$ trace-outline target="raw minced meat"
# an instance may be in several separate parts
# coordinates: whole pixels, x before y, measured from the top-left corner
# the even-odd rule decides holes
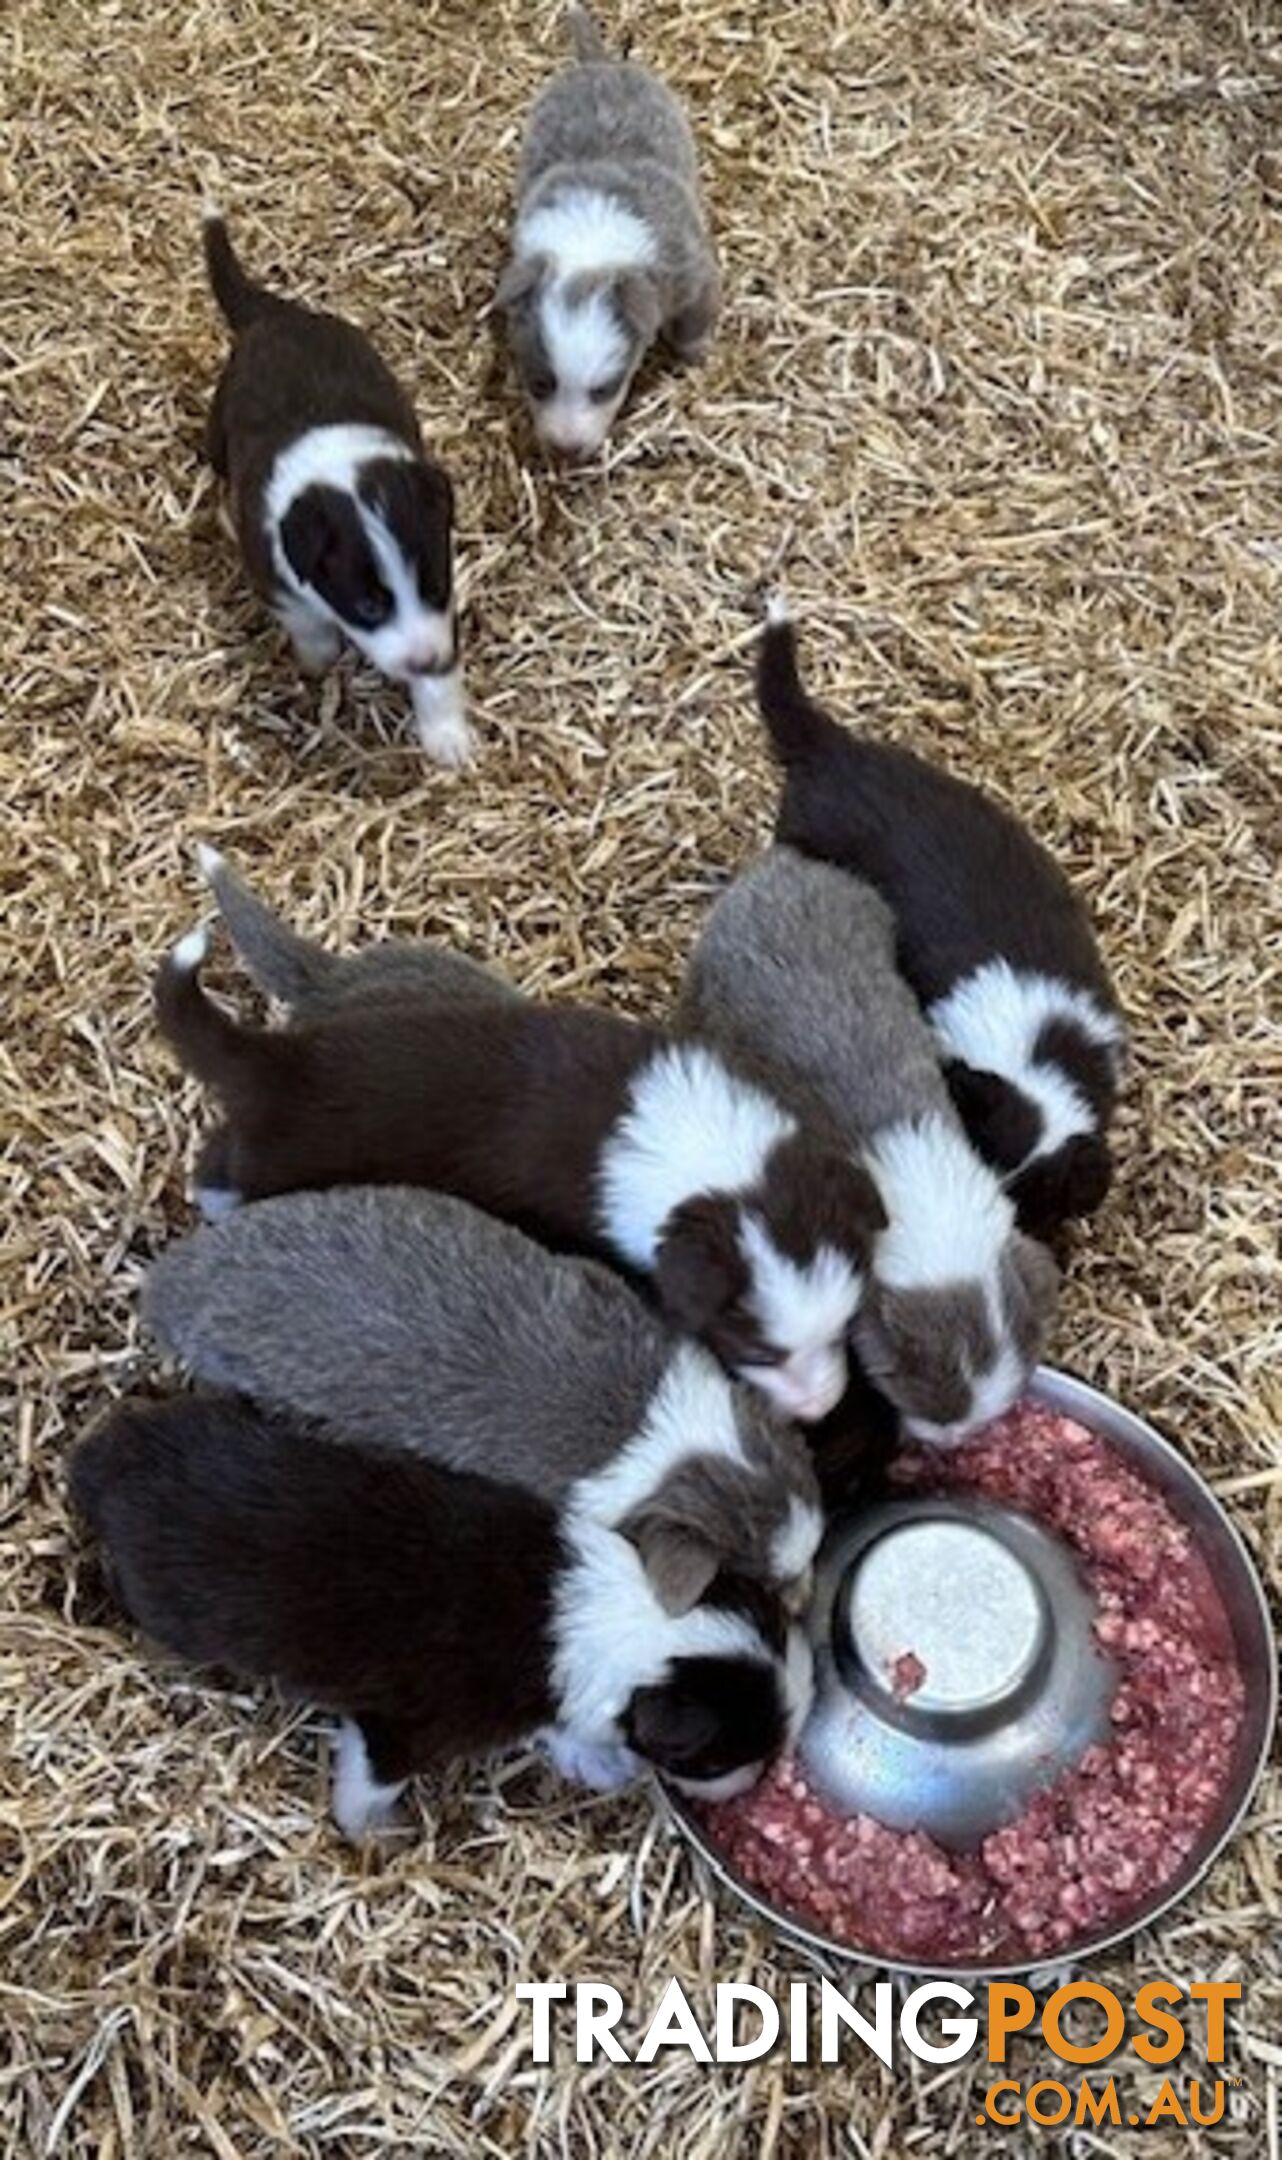
[[[898,1700],[905,1700],[918,1691],[928,1677],[925,1665],[914,1651],[905,1651],[896,1657],[887,1669],[892,1693]]]
[[[953,1452],[905,1452],[893,1468],[897,1483],[917,1491],[974,1491],[1035,1516],[1074,1547],[1097,1597],[1096,1637],[1121,1675],[1111,1708],[1112,1735],[1036,1795],[1018,1818],[992,1832],[972,1855],[947,1852],[924,1834],[892,1830],[865,1814],[837,1816],[811,1791],[796,1760],[782,1761],[748,1796],[700,1810],[707,1830],[726,1859],[776,1906],[854,1947],[923,1963],[950,1964],[1055,1955],[1120,1925],[1172,1880],[1210,1822],[1227,1788],[1243,1706],[1243,1687],[1223,1602],[1190,1534],[1151,1485],[1102,1439],[1071,1419],[1024,1403]],[[896,1693],[909,1693],[926,1676],[908,1671],[908,1652],[892,1675]]]

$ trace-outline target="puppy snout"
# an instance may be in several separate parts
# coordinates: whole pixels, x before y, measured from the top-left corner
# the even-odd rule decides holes
[[[841,1399],[847,1385],[847,1366],[844,1354],[836,1350],[822,1350],[790,1358],[777,1368],[766,1368],[758,1378],[785,1415],[803,1422],[816,1422],[828,1414]]]
[[[909,1438],[942,1451],[946,1451],[960,1446],[976,1427],[971,1422],[965,1421],[948,1424],[939,1424],[925,1419],[905,1417],[903,1421],[904,1432]]]

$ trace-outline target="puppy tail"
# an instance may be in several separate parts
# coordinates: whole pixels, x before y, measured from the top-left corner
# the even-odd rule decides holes
[[[337,957],[292,930],[250,890],[216,849],[203,844],[197,850],[200,872],[212,891],[236,952],[260,988],[290,1005],[303,1005],[327,984],[340,964]]]
[[[603,36],[595,20],[586,8],[578,4],[568,7],[566,24],[575,59],[581,64],[608,61],[611,56]]]
[[[770,599],[758,649],[756,668],[756,693],[759,710],[768,731],[774,756],[787,769],[804,761],[843,737],[844,732],[806,693],[799,674],[795,628],[785,599],[777,593]]]
[[[224,1101],[234,1101],[271,1050],[271,1040],[264,1031],[242,1028],[215,1004],[201,986],[199,973],[207,948],[207,933],[203,927],[190,932],[170,951],[157,976],[155,1000],[158,1023],[186,1070],[214,1089]]]
[[[209,282],[222,313],[233,330],[240,330],[272,305],[273,296],[249,278],[235,253],[222,214],[211,208],[204,213],[202,224],[204,253]]]

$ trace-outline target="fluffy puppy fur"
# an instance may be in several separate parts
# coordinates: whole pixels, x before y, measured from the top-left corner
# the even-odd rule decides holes
[[[661,1600],[673,1612],[693,1604],[723,1566],[792,1591],[805,1580],[823,1526],[817,1488],[801,1438],[695,1345],[675,1341],[654,1312],[608,1269],[550,1254],[510,1227],[444,1195],[389,1187],[355,1188],[269,1199],[168,1248],[149,1271],[142,1300],[145,1323],[197,1378],[284,1412],[458,1469],[521,1484],[546,1501],[570,1499],[581,1513],[618,1531],[636,1547]]]
[[[1016,1229],[1014,1209],[998,1178],[972,1148],[953,1107],[918,1006],[896,969],[894,920],[883,900],[865,881],[777,846],[737,878],[713,907],[689,966],[678,1016],[679,1024],[767,1074],[777,1091],[813,1118],[822,1112],[861,1155],[879,1190],[888,1222],[875,1241],[867,1288],[851,1334],[865,1371],[898,1408],[915,1437],[947,1446],[1001,1413],[1017,1398],[1037,1360],[1054,1308],[1057,1274],[1048,1252]]]
[[[457,1194],[563,1248],[594,1251],[651,1280],[665,1315],[794,1417],[819,1418],[838,1400],[846,1380],[845,1338],[859,1300],[869,1240],[884,1218],[873,1183],[843,1152],[810,1135],[798,1119],[704,1048],[672,1044],[657,1031],[598,1010],[535,1003],[511,994],[453,996],[454,959],[432,989],[427,954],[414,993],[326,1003],[283,1030],[239,1027],[206,997],[198,978],[203,934],[192,934],[160,970],[158,1018],[186,1067],[215,1089],[227,1114],[196,1172],[203,1210],[212,1217],[267,1194],[342,1184],[414,1183]]]
[[[593,1783],[618,1783],[647,1763],[695,1793],[718,1795],[745,1790],[795,1730],[809,1700],[808,1654],[800,1632],[762,1589],[722,1576],[697,1608],[675,1619],[660,1608],[633,1549],[621,1538],[514,1488],[359,1445],[320,1445],[301,1427],[226,1398],[125,1401],[78,1447],[71,1465],[71,1497],[103,1545],[120,1601],[139,1626],[168,1649],[194,1662],[221,1666],[342,1714],[332,1801],[339,1828],[354,1838],[385,1823],[410,1774],[459,1756],[503,1747],[545,1731],[554,1760]]]
[[[252,281],[237,262],[222,218],[210,213],[203,229],[209,281],[235,340],[215,394],[206,430],[206,456],[227,485],[246,575],[289,634],[299,663],[311,673],[333,664],[345,639],[387,677],[408,687],[419,741],[436,762],[455,766],[467,760],[474,742],[464,717],[452,564],[453,495],[447,473],[427,457],[411,403],[366,336],[342,319],[275,296]]]
[[[520,156],[514,250],[497,289],[513,357],[542,442],[560,452],[584,457],[601,447],[647,349],[661,336],[682,361],[702,358],[718,312],[721,288],[699,190],[694,140],[684,114],[670,91],[647,69],[612,59],[584,9],[569,10],[576,60],[546,86],[531,112]]]
[[[977,788],[893,745],[868,740],[843,730],[806,696],[798,675],[794,632],[782,602],[775,602],[759,648],[758,701],[785,778],[776,831],[779,840],[867,879],[884,895],[896,918],[898,964],[926,1011],[957,1107],[977,1148],[1005,1177],[1023,1227],[1043,1236],[1101,1204],[1112,1176],[1107,1137],[1124,1059],[1124,1027],[1085,909],[1050,856],[1017,821]]]

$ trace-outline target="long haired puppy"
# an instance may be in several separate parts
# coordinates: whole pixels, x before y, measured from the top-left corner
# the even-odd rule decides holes
[[[1058,1275],[1049,1253],[1016,1228],[1014,1207],[996,1174],[974,1150],[952,1105],[921,1010],[895,968],[895,925],[885,902],[866,881],[776,846],[735,879],[714,905],[689,964],[678,1015],[681,1024],[740,1060],[751,1056],[798,1111],[827,1116],[861,1157],[879,1192],[886,1219],[873,1244],[865,1295],[852,1325],[852,1340],[869,1379],[894,1403],[915,1437],[948,1446],[1001,1413],[1017,1398],[1039,1357],[1054,1309]]]
[[[550,1254],[517,1231],[444,1194],[383,1187],[295,1193],[262,1202],[167,1248],[148,1272],[142,1309],[149,1328],[199,1379],[344,1433],[526,1487],[547,1501],[569,1500],[634,1543],[660,1598],[674,1610],[694,1602],[725,1566],[793,1593],[803,1584],[823,1527],[817,1491],[806,1447],[754,1391],[735,1385],[705,1351],[673,1338],[653,1310],[613,1273],[592,1263]]]
[[[274,1193],[365,1183],[418,1184],[460,1196],[558,1246],[593,1252],[651,1280],[664,1314],[793,1417],[818,1419],[839,1399],[846,1377],[845,1339],[860,1299],[868,1242],[884,1218],[872,1181],[852,1159],[706,1047],[670,1042],[658,1031],[600,1010],[451,992],[449,975],[402,996],[331,1002],[280,1030],[240,1026],[207,997],[199,978],[204,934],[196,931],[175,948],[157,978],[157,1016],[184,1065],[218,1093],[226,1118],[201,1155],[196,1182],[207,1215]]]
[[[1085,909],[1048,853],[1008,812],[974,786],[898,747],[844,730],[810,699],[799,680],[794,630],[783,602],[774,602],[759,648],[757,687],[760,708],[785,776],[775,835],[780,841],[865,878],[884,896],[895,916],[898,964],[926,1011],[957,1107],[976,1146],[1004,1177],[1023,1227],[1044,1236],[1101,1204],[1112,1177],[1107,1134],[1122,1072],[1126,1033]]]
[[[662,337],[680,360],[697,361],[706,350],[719,307],[720,283],[699,188],[694,140],[684,113],[670,91],[649,70],[612,58],[586,10],[574,6],[568,18],[576,59],[545,87],[531,113],[520,156],[517,215],[511,256],[497,290],[513,358],[542,442],[558,452],[583,457],[601,447],[648,347]]]
[[[208,279],[235,341],[213,399],[205,436],[208,460],[226,483],[246,574],[288,633],[301,666],[312,673],[332,665],[346,640],[387,677],[408,687],[419,741],[430,756],[444,766],[465,763],[474,742],[464,717],[453,582],[453,493],[446,471],[427,457],[412,404],[367,337],[348,322],[270,293],[248,277],[235,255],[222,217],[210,212],[203,227]]]
[[[675,1619],[659,1607],[633,1549],[622,1539],[502,1484],[358,1445],[323,1445],[298,1426],[229,1399],[178,1396],[166,1402],[125,1401],[79,1445],[71,1464],[71,1498],[101,1543],[120,1602],[139,1626],[168,1650],[198,1664],[220,1666],[342,1715],[333,1790],[335,1820],[350,1838],[385,1825],[411,1773],[540,1735],[562,1767],[607,1784],[649,1764],[688,1791],[715,1796],[745,1791],[796,1729],[808,1701],[809,1658],[800,1631],[761,1589],[723,1579],[699,1607]]]

